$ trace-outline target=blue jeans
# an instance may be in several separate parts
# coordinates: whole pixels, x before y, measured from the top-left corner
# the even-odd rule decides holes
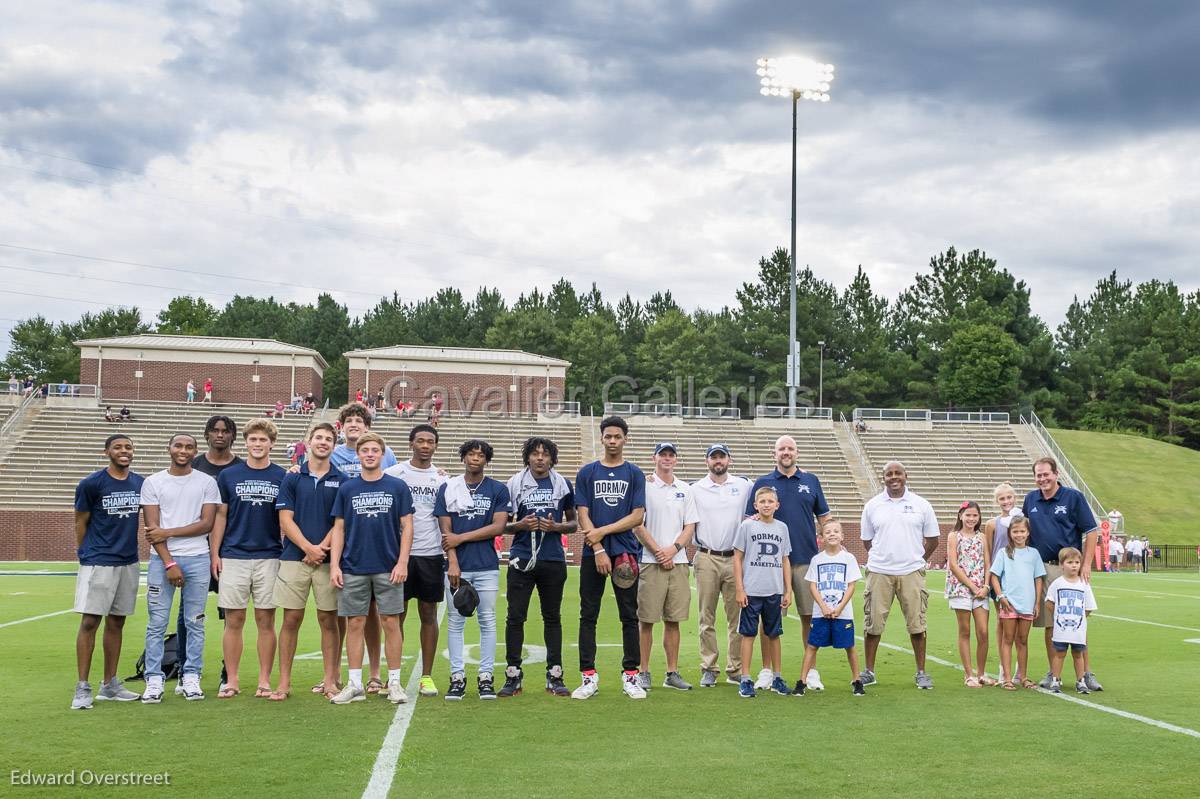
[[[493,673],[497,645],[496,608],[500,573],[497,569],[481,571],[462,571],[460,580],[468,582],[474,587],[479,596],[479,604],[475,613],[480,629],[480,652],[478,674]],[[447,579],[448,642],[451,675],[464,672],[464,640],[466,617],[459,614],[455,608]]]
[[[204,642],[204,620],[209,582],[210,559],[208,555],[195,555],[174,558],[184,575],[184,585],[181,591],[181,605],[187,633],[182,673],[200,675],[202,670]],[[154,553],[148,563],[147,594],[148,620],[145,645],[145,672],[147,676],[163,676],[162,661],[165,635],[169,620],[175,588],[166,577],[163,561]]]

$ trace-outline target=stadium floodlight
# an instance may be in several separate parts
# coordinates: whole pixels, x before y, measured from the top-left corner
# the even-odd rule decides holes
[[[787,375],[789,399],[789,418],[796,418],[796,393],[799,371],[799,359],[796,344],[796,227],[797,139],[797,107],[799,101],[830,102],[829,93],[834,76],[834,65],[799,56],[759,57],[756,72],[759,78],[760,92],[763,96],[789,96],[792,100],[792,173],[791,196],[790,305],[790,318]],[[822,347],[822,372],[823,368],[823,351]]]

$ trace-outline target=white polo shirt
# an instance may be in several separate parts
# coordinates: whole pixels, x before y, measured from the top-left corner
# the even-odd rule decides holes
[[[651,536],[659,547],[672,549],[685,525],[697,521],[695,509],[688,500],[690,488],[686,482],[675,476],[673,483],[663,483],[654,471],[646,477],[646,502],[645,525]],[[640,558],[643,563],[656,563],[653,554],[644,547]],[[676,552],[673,559],[676,564],[687,563],[686,550]]]
[[[941,533],[931,504],[918,495],[908,490],[900,498],[891,498],[885,491],[866,502],[861,519],[861,540],[872,542],[868,556],[867,569],[871,572],[896,576],[906,575],[925,568],[924,538],[937,538]]]
[[[727,474],[727,479],[719,484],[713,481],[711,475],[707,475],[691,485],[689,495],[697,522],[694,542],[698,546],[717,551],[728,551],[733,549],[735,536],[740,523],[744,520],[746,501],[752,487],[751,481],[744,477]]]

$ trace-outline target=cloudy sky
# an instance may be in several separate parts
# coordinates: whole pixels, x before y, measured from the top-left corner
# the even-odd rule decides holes
[[[761,98],[754,70],[759,55],[801,53],[838,65],[830,103],[800,106],[799,260],[841,287],[862,263],[878,289],[893,297],[944,247],[983,248],[1034,288],[1034,310],[1056,325],[1073,293],[1084,295],[1110,269],[1132,279],[1172,278],[1191,291],[1200,285],[1200,89],[1199,6],[1193,2],[798,2],[691,0],[443,2],[113,1],[45,0],[8,11],[0,31],[0,329],[34,313],[69,319],[109,304],[137,305],[149,319],[176,293],[199,294],[220,306],[237,292],[308,302],[327,289],[359,315],[383,292],[417,299],[446,286],[499,286],[507,296],[565,275],[582,288],[595,281],[608,296],[670,289],[685,307],[720,307],[756,270],[757,259],[789,239],[790,106],[786,98]]]

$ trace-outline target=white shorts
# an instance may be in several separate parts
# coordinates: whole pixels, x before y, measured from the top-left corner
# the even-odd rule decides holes
[[[136,563],[122,566],[81,565],[78,574],[74,609],[77,613],[101,616],[131,616],[134,611],[139,581],[139,565]]]
[[[952,597],[948,598],[950,610],[957,610],[972,611],[979,608],[988,609],[988,601],[985,599],[978,599],[971,597]]]
[[[246,609],[252,596],[255,609],[275,609],[274,592],[280,561],[279,559],[238,559],[222,558],[222,570],[219,578],[218,607],[225,609]]]

